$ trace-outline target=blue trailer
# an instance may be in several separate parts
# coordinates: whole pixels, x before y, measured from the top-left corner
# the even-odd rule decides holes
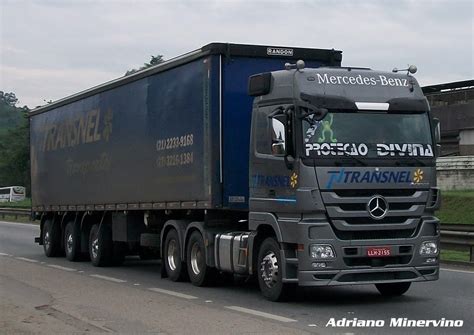
[[[305,59],[310,66],[340,65],[342,52],[331,50],[268,47],[213,43],[198,50],[143,71],[105,84],[34,110],[31,114],[31,156],[33,208],[40,211],[74,208],[92,210],[99,206],[115,209],[157,208],[162,209],[196,209],[215,208],[248,210],[248,173],[250,129],[253,98],[246,93],[249,75],[284,68],[284,63],[297,59]],[[292,54],[281,54],[282,50],[291,50]]]
[[[161,275],[175,281],[187,279],[197,286],[209,285],[222,273],[257,277],[263,296],[274,301],[287,298],[295,286],[374,284],[385,295],[404,294],[412,281],[436,280],[438,275],[438,220],[432,215],[439,204],[434,167],[436,125],[429,115],[429,107],[416,80],[409,74],[382,73],[366,69],[341,67],[342,51],[332,50],[212,43],[197,50],[142,71],[104,84],[36,109],[30,113],[31,141],[31,169],[33,210],[41,223],[41,235],[36,239],[47,256],[63,254],[72,261],[88,256],[94,266],[120,265],[127,255],[162,259]]]

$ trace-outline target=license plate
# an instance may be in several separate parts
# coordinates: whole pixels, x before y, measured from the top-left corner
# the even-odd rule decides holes
[[[367,248],[367,256],[370,257],[386,257],[391,255],[391,251],[390,247],[371,247]]]

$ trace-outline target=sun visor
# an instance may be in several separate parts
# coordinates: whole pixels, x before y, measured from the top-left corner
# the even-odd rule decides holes
[[[414,77],[400,73],[380,72],[364,69],[364,70],[341,68],[321,68],[319,69],[307,69],[295,77],[301,99],[321,108],[353,110],[362,110],[361,106],[374,106],[378,103],[389,104],[388,111],[406,111],[419,112],[428,110],[428,105],[422,91]],[[387,110],[386,107],[380,110]]]

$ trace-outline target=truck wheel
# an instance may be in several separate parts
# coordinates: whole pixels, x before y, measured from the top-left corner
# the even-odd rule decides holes
[[[206,261],[206,252],[204,243],[202,235],[199,231],[194,231],[191,235],[188,242],[187,247],[187,256],[186,260],[187,266],[187,270],[191,283],[196,286],[206,286],[211,285],[215,281],[217,274],[216,269],[211,267],[207,266]]]
[[[66,258],[70,261],[78,261],[81,255],[80,250],[80,241],[81,237],[79,225],[73,221],[69,221],[66,226],[64,236],[64,242],[65,252]]]
[[[402,282],[400,283],[393,283],[375,284],[376,287],[382,296],[400,296],[407,292],[411,285],[411,282]]]
[[[54,224],[52,220],[49,219],[44,222],[42,233],[43,246],[44,252],[47,257],[55,257],[60,255],[61,249],[61,232],[60,228],[58,224]]]
[[[281,266],[282,262],[280,252],[280,247],[275,238],[269,237],[263,241],[260,247],[258,255],[258,280],[261,292],[264,297],[271,301],[279,301],[286,300],[289,296],[294,286],[282,282],[282,271]]]
[[[164,247],[164,255],[163,259],[168,277],[173,281],[181,281],[185,279],[186,275],[186,270],[183,264],[181,256],[181,249],[178,234],[175,229],[171,229],[166,236]]]
[[[110,265],[112,263],[113,249],[112,236],[110,228],[107,224],[102,224],[99,229],[99,224],[94,224],[90,230],[89,241],[89,252],[91,261],[94,266],[102,267]]]

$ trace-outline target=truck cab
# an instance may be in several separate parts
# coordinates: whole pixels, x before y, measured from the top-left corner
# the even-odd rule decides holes
[[[434,215],[440,200],[436,180],[435,159],[438,151],[437,138],[438,130],[437,121],[432,119],[429,106],[416,79],[407,72],[406,74],[374,71],[369,69],[336,67],[306,68],[300,64],[286,70],[254,75],[249,80],[249,94],[254,96],[250,152],[249,201],[249,227],[257,231],[261,225],[272,226],[280,247],[279,255],[269,248],[257,261],[259,281],[263,293],[272,300],[279,296],[293,283],[303,286],[374,284],[383,295],[398,295],[407,291],[411,282],[437,280],[439,273],[439,221]]]

